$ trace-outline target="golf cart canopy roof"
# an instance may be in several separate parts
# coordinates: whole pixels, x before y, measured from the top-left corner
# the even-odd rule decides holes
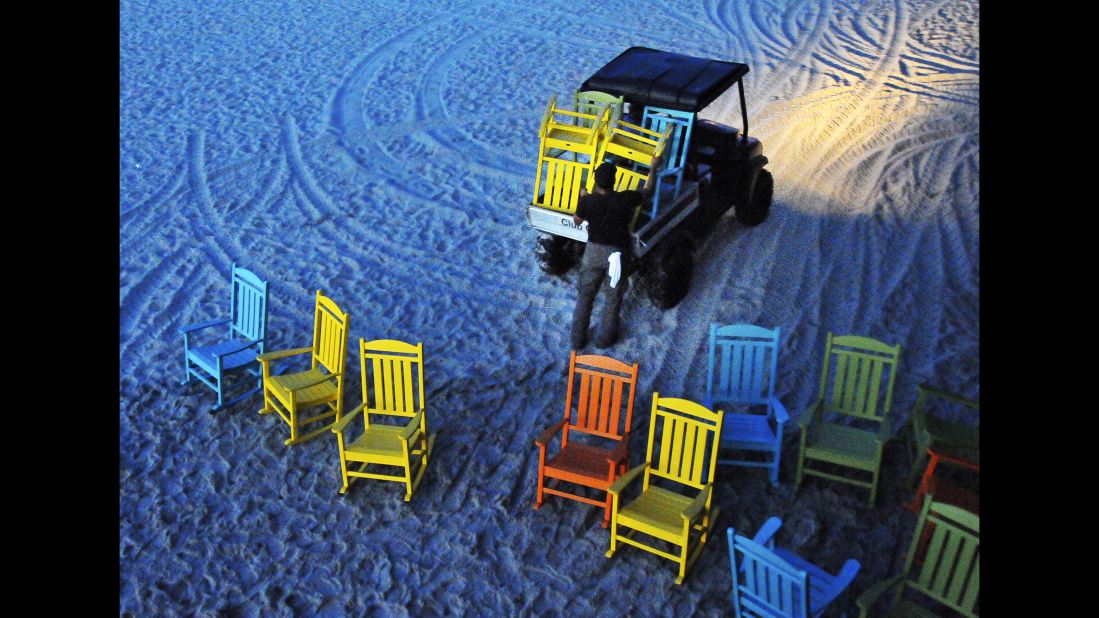
[[[628,49],[612,60],[583,82],[581,91],[594,90],[604,92],[643,104],[698,113],[750,71],[747,64],[701,58],[636,46]]]

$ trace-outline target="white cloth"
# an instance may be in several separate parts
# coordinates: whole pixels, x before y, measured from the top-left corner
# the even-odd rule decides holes
[[[609,265],[608,272],[610,279],[610,287],[615,288],[621,276],[621,252],[613,252],[608,258]]]

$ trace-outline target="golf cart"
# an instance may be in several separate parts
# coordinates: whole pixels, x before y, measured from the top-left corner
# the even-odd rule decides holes
[[[536,252],[542,270],[553,275],[562,275],[578,263],[587,239],[587,224],[575,225],[572,219],[581,187],[590,192],[594,185],[594,169],[604,161],[612,161],[618,169],[615,190],[641,189],[651,175],[656,175],[656,188],[651,199],[637,209],[631,227],[631,238],[643,289],[657,306],[666,310],[679,303],[689,290],[694,250],[730,206],[741,225],[754,226],[766,219],[772,198],[773,181],[759,140],[749,136],[742,78],[750,69],[744,64],[695,57],[641,47],[630,47],[587,79],[574,94],[572,110],[557,107],[556,97],[551,97],[540,127],[539,161],[533,199],[527,210],[528,223],[540,232]],[[739,92],[743,131],[712,121],[698,119],[697,114],[735,84]]]

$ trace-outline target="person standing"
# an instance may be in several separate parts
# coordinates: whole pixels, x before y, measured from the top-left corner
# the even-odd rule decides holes
[[[577,225],[588,221],[588,240],[580,265],[578,281],[579,292],[572,323],[571,340],[574,349],[580,349],[587,345],[587,335],[592,309],[598,292],[602,288],[605,295],[604,309],[596,338],[596,346],[601,349],[612,346],[618,339],[619,313],[622,300],[628,288],[628,275],[632,270],[634,261],[630,248],[629,226],[637,207],[650,196],[654,186],[651,174],[643,191],[629,190],[617,192],[613,190],[617,169],[613,163],[604,162],[595,169],[594,191],[589,194],[582,190],[573,219]]]

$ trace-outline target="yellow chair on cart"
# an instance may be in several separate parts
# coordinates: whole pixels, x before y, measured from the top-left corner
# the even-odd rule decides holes
[[[596,114],[585,114],[556,107],[556,95],[552,95],[544,114],[539,133],[539,156],[532,205],[567,213],[575,212],[580,189],[592,179],[594,170],[598,164],[596,156],[611,113],[610,106],[598,106]]]
[[[264,405],[259,414],[275,413],[290,426],[291,437],[284,442],[288,445],[300,443],[318,436],[331,427],[332,422],[302,434],[303,430],[332,417],[338,420],[342,409],[345,360],[349,326],[349,316],[318,289],[316,296],[313,347],[268,352],[257,356],[262,370]],[[311,352],[311,369],[301,372],[272,375],[271,362]],[[324,405],[325,411],[308,417],[302,411]]]

